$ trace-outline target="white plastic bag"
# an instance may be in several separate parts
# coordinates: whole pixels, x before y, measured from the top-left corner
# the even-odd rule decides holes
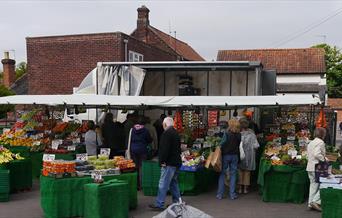
[[[209,215],[204,213],[204,212],[197,209],[188,205],[184,205],[186,204],[184,203],[180,202],[182,203],[175,203],[171,205],[165,210],[161,213],[153,217],[154,218],[199,218],[211,218],[213,217]]]
[[[245,157],[245,153],[243,147],[243,142],[241,141],[239,146],[240,156],[240,160],[243,160]]]

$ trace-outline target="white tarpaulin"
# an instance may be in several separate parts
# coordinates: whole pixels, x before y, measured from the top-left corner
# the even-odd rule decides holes
[[[112,66],[106,66],[100,65],[91,71],[84,79],[74,93],[77,94],[90,94],[109,95],[132,96],[138,96],[141,90],[145,75],[145,71],[143,69],[133,66],[118,66],[120,65]],[[121,113],[121,111],[113,110],[111,111],[116,118],[116,120],[123,122],[126,118],[127,113]],[[105,114],[99,111],[101,121]],[[96,109],[94,112],[92,108],[92,112],[96,113]]]
[[[75,94],[73,95],[22,95],[2,97],[0,99],[0,104],[26,104],[49,105],[85,105],[90,107],[94,106],[105,106],[109,105],[113,107],[134,107],[139,106],[162,107],[170,108],[173,107],[199,106],[204,107],[206,106],[227,108],[237,106],[264,106],[287,105],[316,105],[321,103],[318,96],[314,95],[310,97],[303,95],[290,96],[286,95],[278,96],[119,96],[103,95],[81,94]]]

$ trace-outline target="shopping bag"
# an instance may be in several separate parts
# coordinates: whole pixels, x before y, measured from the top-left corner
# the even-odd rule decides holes
[[[205,164],[205,168],[209,168],[210,166],[213,155],[213,153],[211,150],[208,156]]]
[[[240,156],[240,160],[243,160],[245,157],[245,153],[243,147],[243,142],[241,141],[239,146]]]
[[[125,158],[129,160],[131,159],[130,148],[131,144],[131,140],[132,130],[131,128],[129,134],[128,143],[127,150],[125,152]]]
[[[212,157],[211,164],[214,170],[214,171],[219,172],[221,172],[222,168],[222,159],[221,150],[220,146],[217,146],[214,152]]]

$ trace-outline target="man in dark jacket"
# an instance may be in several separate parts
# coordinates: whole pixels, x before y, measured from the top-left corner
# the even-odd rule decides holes
[[[163,122],[163,126],[165,130],[161,137],[159,151],[159,162],[161,166],[161,174],[160,178],[159,185],[158,195],[154,204],[149,205],[151,209],[158,210],[165,210],[164,206],[165,200],[168,190],[170,190],[172,197],[174,203],[178,202],[180,197],[180,193],[178,185],[178,170],[182,163],[181,158],[181,146],[180,139],[179,135],[173,126],[173,119],[170,117],[166,117]]]

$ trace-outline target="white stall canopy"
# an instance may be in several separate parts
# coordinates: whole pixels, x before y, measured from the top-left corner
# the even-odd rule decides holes
[[[60,105],[71,106],[78,105],[90,108],[98,106],[109,106],[112,108],[136,108],[140,107],[157,108],[193,107],[210,107],[225,108],[242,107],[288,105],[316,105],[321,103],[318,95],[306,96],[308,95],[299,95],[293,96],[289,95],[275,96],[119,96],[105,95],[83,94],[75,94],[73,95],[21,95],[2,97],[0,99],[0,104],[31,105],[31,104],[42,105],[48,105],[55,106]]]

